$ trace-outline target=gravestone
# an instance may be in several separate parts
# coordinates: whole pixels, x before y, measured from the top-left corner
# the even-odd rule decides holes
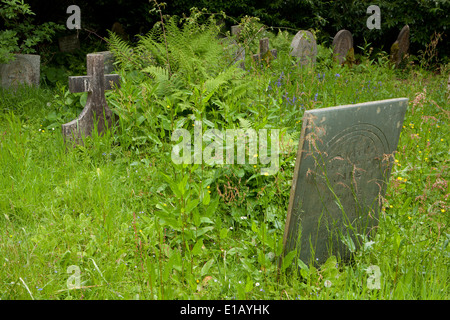
[[[405,25],[400,32],[397,39],[391,47],[391,60],[398,66],[404,58],[407,53],[409,49],[410,40],[409,42],[410,29],[408,25]]]
[[[264,38],[260,40],[259,45],[259,49],[260,53],[258,54],[254,54],[252,57],[254,61],[262,61],[260,60],[268,61],[272,59],[276,59],[277,57],[277,50],[275,49],[269,50],[269,40],[268,38]]]
[[[59,38],[59,48],[61,52],[73,52],[80,48],[80,44],[79,39],[77,34],[73,34],[73,35],[66,36]]]
[[[234,36],[239,37],[240,34],[242,29],[242,26],[238,25],[233,25],[235,26],[231,26],[231,35]]]
[[[351,32],[347,30],[340,30],[335,36],[332,43],[333,51],[333,58],[338,60],[339,63],[342,64],[344,63],[346,57],[349,52],[353,47],[353,38]]]
[[[39,86],[40,76],[40,56],[31,54],[15,54],[15,60],[10,62],[6,64],[0,64],[0,83],[1,87],[6,88],[17,88],[18,85],[23,84],[31,86]]]
[[[315,64],[316,60],[317,52],[317,45],[314,36],[310,31],[300,30],[294,37],[292,41],[290,46],[291,50],[290,55],[299,58],[299,65],[303,66],[310,64]]]
[[[345,259],[350,256],[350,248],[356,250],[363,240],[359,235],[372,236],[378,223],[378,214],[381,208],[381,200],[385,193],[393,161],[393,155],[396,150],[408,102],[407,98],[400,98],[305,111],[304,115],[291,190],[283,243],[285,255],[296,248],[300,259],[306,264],[313,262],[317,265],[323,263],[331,254]]]
[[[231,56],[232,63],[238,63],[238,66],[242,69],[246,68],[245,67],[245,49],[241,46],[238,43],[235,39],[226,37],[221,39],[220,38],[220,43],[224,46],[224,50]],[[238,37],[241,30],[241,26],[237,25],[231,27],[231,35],[234,36]]]
[[[118,22],[114,22],[112,26],[111,31],[114,33],[124,41],[129,41],[129,37],[127,33],[125,31],[123,26]]]
[[[87,76],[81,76],[69,77],[69,89],[71,93],[82,92],[88,92],[87,103],[77,119],[62,125],[62,132],[65,140],[73,140],[78,144],[81,140],[82,135],[89,136],[94,128],[94,121],[98,121],[97,129],[100,134],[104,131],[105,127],[111,125],[113,116],[112,112],[107,105],[105,95],[105,90],[113,89],[115,85],[120,86],[120,76],[116,74],[104,74],[104,56],[101,54],[87,54]]]

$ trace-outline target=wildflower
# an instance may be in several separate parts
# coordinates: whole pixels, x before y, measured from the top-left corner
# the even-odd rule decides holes
[[[410,221],[412,219],[409,215],[408,218]]]
[[[445,209],[441,209],[441,212],[444,213],[447,211]]]
[[[257,287],[261,284],[258,282],[256,282],[255,285]]]
[[[335,75],[336,78],[340,77],[340,74],[338,73],[336,74]]]
[[[404,179],[401,177],[396,178],[400,181],[402,181]]]
[[[443,142],[445,140],[441,138],[440,141]]]
[[[317,101],[318,93],[316,93],[314,97],[314,101]]]
[[[210,186],[208,184],[207,189],[210,189]]]
[[[332,283],[330,280],[325,280],[324,282],[324,286],[327,288],[331,287]]]

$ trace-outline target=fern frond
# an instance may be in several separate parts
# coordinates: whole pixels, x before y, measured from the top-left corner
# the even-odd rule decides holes
[[[108,30],[109,35],[108,42],[108,47],[110,51],[114,54],[116,60],[122,67],[126,68],[132,66],[132,60],[130,60],[133,50],[130,45],[115,33]]]

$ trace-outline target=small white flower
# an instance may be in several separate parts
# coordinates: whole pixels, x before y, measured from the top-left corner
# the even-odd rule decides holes
[[[331,287],[332,283],[330,280],[325,280],[324,282],[324,286],[327,288]]]
[[[259,282],[256,282],[255,285],[257,287],[260,285]]]
[[[234,228],[232,227],[228,228],[231,230]]]

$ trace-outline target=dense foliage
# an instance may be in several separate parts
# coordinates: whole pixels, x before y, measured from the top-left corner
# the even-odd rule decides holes
[[[57,30],[62,30],[64,27],[53,22],[47,22],[37,26],[30,17],[34,14],[29,5],[22,0],[2,0],[0,4],[0,19],[1,17],[0,26],[3,26],[5,30],[0,30],[0,63],[6,63],[14,59],[14,53],[20,53],[27,54],[36,52],[36,45],[42,42],[51,40]]]

